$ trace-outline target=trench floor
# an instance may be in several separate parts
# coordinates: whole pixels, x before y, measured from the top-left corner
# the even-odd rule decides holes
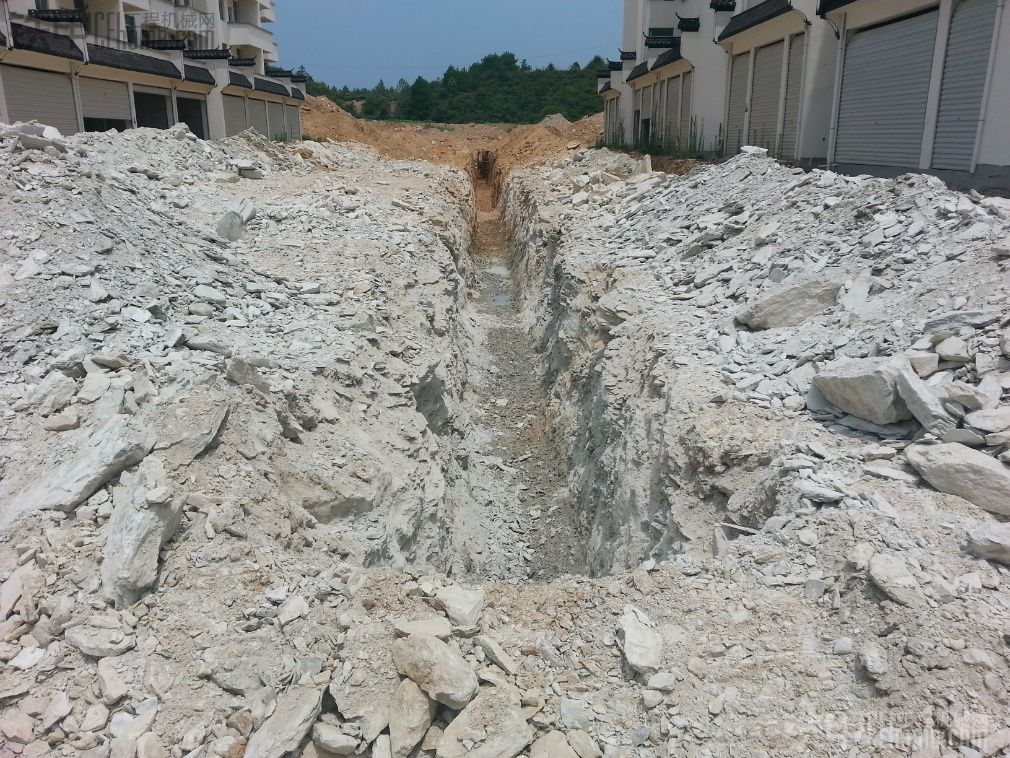
[[[492,431],[492,449],[487,452],[506,461],[521,515],[517,531],[526,540],[524,573],[528,579],[547,579],[567,574],[585,573],[584,544],[578,535],[575,508],[566,488],[568,451],[558,438],[547,400],[547,390],[541,369],[543,362],[532,336],[521,321],[516,281],[509,260],[509,233],[490,181],[476,180],[477,212],[473,237],[473,256],[480,276],[473,304],[485,322],[491,369],[489,380],[481,395],[485,405],[484,422]]]

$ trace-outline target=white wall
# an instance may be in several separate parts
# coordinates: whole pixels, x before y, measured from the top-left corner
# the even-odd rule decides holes
[[[977,163],[981,165],[998,166],[1010,166],[1010,10],[1004,2],[1001,19],[996,20],[999,24],[995,57],[991,67],[993,73],[990,83],[987,107],[984,116],[982,138],[979,146]]]

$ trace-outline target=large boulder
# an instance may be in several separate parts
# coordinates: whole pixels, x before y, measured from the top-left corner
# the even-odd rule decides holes
[[[834,269],[799,274],[785,280],[777,287],[760,294],[746,305],[737,315],[736,320],[755,329],[768,329],[797,325],[828,310],[835,305],[839,291],[850,274],[846,271]]]
[[[504,688],[493,687],[484,691],[468,705],[446,728],[437,748],[436,758],[512,758],[522,752],[532,740],[536,732],[527,722],[522,712],[517,694]]]
[[[935,445],[913,445],[906,449],[905,454],[909,462],[927,482],[940,492],[959,496],[990,512],[1003,515],[1010,515],[1010,468],[989,456],[958,443]]]
[[[829,402],[851,415],[882,425],[912,419],[913,415],[898,392],[897,379],[905,369],[911,370],[908,360],[903,355],[887,358],[840,358],[823,366],[813,380],[813,384]]]
[[[322,690],[318,688],[296,687],[280,697],[272,714],[252,736],[249,741],[244,754],[245,758],[279,758],[299,748],[321,712]]]
[[[978,525],[968,532],[968,547],[973,554],[979,557],[1010,565],[1010,523],[999,523],[990,521]]]
[[[432,722],[437,706],[411,679],[404,679],[397,689],[390,705],[389,728],[392,758],[406,758],[422,740]]]
[[[626,605],[618,624],[617,637],[629,666],[638,673],[647,674],[655,673],[661,665],[664,641],[654,624],[644,612],[631,605]]]
[[[410,679],[431,698],[458,711],[472,700],[477,693],[479,684],[476,674],[459,652],[435,637],[413,634],[405,638],[399,639],[393,644],[392,653],[397,672]]]

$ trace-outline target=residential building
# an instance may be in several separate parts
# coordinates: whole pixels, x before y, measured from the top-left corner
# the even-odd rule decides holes
[[[932,171],[960,185],[1006,186],[1010,172],[1010,21],[1002,0],[625,0],[621,57],[600,74],[605,117],[604,139],[611,144],[659,146],[676,154],[733,155],[744,144],[766,147],[771,155],[805,165],[828,165],[850,172],[893,174],[911,169]]]
[[[276,67],[280,52],[267,25],[276,19],[275,0],[0,0],[0,121],[36,120],[57,127],[65,134],[137,127],[165,128],[184,121],[197,136],[221,139],[253,126],[270,138],[301,138],[300,104],[304,99],[304,78]]]

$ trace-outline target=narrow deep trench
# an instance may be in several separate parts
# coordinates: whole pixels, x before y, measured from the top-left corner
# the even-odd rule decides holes
[[[477,206],[472,237],[472,255],[480,277],[472,302],[485,324],[490,362],[489,380],[481,393],[483,422],[491,432],[491,448],[487,453],[501,458],[507,465],[519,520],[514,530],[523,542],[524,568],[517,572],[529,579],[542,579],[585,572],[584,541],[579,538],[574,504],[566,488],[568,451],[562,442],[547,401],[548,394],[542,369],[543,361],[535,341],[521,319],[518,287],[512,269],[510,234],[499,200],[500,191],[495,185],[494,155],[483,150],[476,156],[473,177]]]

